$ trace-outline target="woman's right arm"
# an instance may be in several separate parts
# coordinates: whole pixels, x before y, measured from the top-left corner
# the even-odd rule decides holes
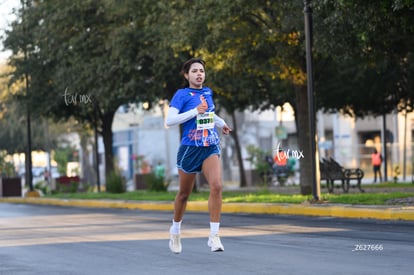
[[[166,125],[168,126],[172,126],[180,124],[185,122],[191,119],[196,116],[197,116],[198,112],[197,108],[192,109],[186,112],[179,114],[179,110],[177,108],[171,107],[170,106],[166,119]]]

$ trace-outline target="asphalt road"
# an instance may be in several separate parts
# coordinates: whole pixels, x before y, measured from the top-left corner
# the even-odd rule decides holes
[[[274,215],[224,214],[222,218],[221,236],[226,251],[213,253],[207,248],[208,224],[208,213],[187,213],[184,220],[182,230],[183,253],[177,255],[170,252],[168,248],[168,230],[172,215],[167,211],[149,211],[118,209],[107,209],[0,203],[0,274],[10,275],[17,274],[100,274],[161,274],[165,275],[184,274],[361,274],[392,274],[397,275],[412,274],[414,267],[414,221],[393,221],[342,219],[330,217],[313,217]]]

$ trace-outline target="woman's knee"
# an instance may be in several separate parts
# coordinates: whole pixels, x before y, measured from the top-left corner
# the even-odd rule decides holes
[[[179,191],[176,196],[176,200],[177,200],[181,202],[187,202],[189,198],[190,194],[190,192],[185,192]]]
[[[213,181],[209,183],[210,191],[210,193],[216,194],[220,194],[222,191],[222,185],[220,181],[218,180],[214,181]]]

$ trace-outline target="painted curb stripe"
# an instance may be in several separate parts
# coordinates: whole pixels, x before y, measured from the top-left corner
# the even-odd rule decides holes
[[[342,205],[325,205],[291,204],[261,203],[223,203],[222,209],[222,213],[241,213],[264,214],[298,215],[315,216],[325,216],[347,218],[362,218],[386,220],[405,220],[414,221],[414,207],[392,207],[388,208],[380,207],[366,207]],[[31,198],[10,197],[6,198],[0,198],[0,202],[7,203],[22,203],[81,207],[104,208],[117,208],[161,211],[173,211],[173,202],[141,202],[109,200],[50,199],[48,198]],[[198,202],[190,201],[187,205],[187,211],[202,212],[208,212],[208,206],[207,202]]]

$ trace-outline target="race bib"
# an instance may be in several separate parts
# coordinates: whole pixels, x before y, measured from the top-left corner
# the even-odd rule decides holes
[[[197,130],[206,129],[211,129],[215,127],[214,118],[214,112],[207,112],[203,114],[198,114],[196,119],[197,129]]]

